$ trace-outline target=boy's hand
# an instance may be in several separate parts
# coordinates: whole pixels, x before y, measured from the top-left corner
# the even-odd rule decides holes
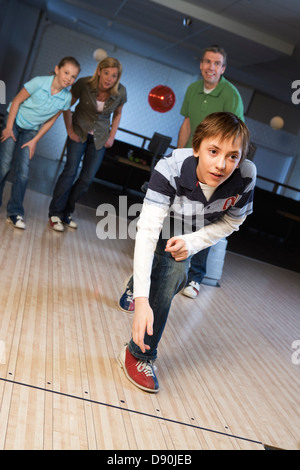
[[[189,255],[187,247],[185,242],[182,238],[178,237],[171,237],[167,242],[166,246],[165,251],[169,252],[175,260],[176,261],[181,261],[187,259]]]
[[[133,323],[132,327],[132,331],[133,339],[134,343],[138,345],[143,353],[145,353],[145,351],[150,349],[150,346],[144,344],[144,340],[145,332],[149,335],[153,335],[153,312],[149,304],[148,298],[144,297],[136,297],[135,300],[135,310]]]

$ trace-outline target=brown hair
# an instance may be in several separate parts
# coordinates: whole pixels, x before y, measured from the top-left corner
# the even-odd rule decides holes
[[[58,66],[59,69],[68,63],[70,63],[72,64],[79,69],[80,72],[81,68],[81,67],[79,63],[74,57],[68,56],[60,60],[60,61],[57,66]]]
[[[234,139],[234,141],[239,138],[241,138],[242,153],[241,158],[241,162],[245,159],[249,151],[250,133],[245,123],[235,115],[229,112],[217,112],[209,115],[198,125],[193,135],[192,144],[194,150],[198,151],[203,140],[217,135],[221,140]]]
[[[99,63],[93,75],[89,81],[88,81],[93,89],[98,87],[99,77],[99,71],[106,68],[112,68],[110,67],[117,68],[118,70],[118,79],[114,86],[109,90],[109,91],[111,95],[117,95],[118,93],[118,88],[122,72],[122,66],[120,62],[116,59],[111,57],[106,57],[100,62]]]
[[[213,45],[208,47],[203,51],[203,53],[201,58],[201,62],[202,62],[207,51],[208,52],[218,53],[221,54],[223,57],[223,66],[226,66],[227,64],[227,54],[223,48],[217,45]]]

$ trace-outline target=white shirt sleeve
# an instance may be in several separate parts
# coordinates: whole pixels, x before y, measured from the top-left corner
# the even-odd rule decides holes
[[[134,297],[148,297],[150,288],[150,279],[154,254],[159,236],[162,228],[163,222],[168,213],[169,207],[167,206],[164,207],[144,202],[143,206],[137,226],[137,230],[134,253]]]
[[[193,255],[198,252],[215,244],[223,238],[225,238],[235,231],[238,231],[240,226],[246,218],[246,216],[239,218],[234,218],[225,214],[222,218],[215,222],[204,227],[199,230],[189,234],[183,235],[179,238],[183,238],[186,243],[188,249],[189,255]]]

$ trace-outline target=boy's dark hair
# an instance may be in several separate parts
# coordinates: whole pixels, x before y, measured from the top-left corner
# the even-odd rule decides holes
[[[203,61],[205,53],[208,52],[218,53],[222,55],[223,57],[223,66],[226,66],[227,64],[227,54],[225,50],[221,47],[217,45],[214,45],[207,47],[203,52],[201,59],[201,63]]]
[[[209,115],[198,125],[193,135],[192,144],[194,150],[198,152],[202,140],[216,136],[220,137],[221,140],[233,139],[235,140],[241,138],[242,153],[241,158],[241,162],[246,158],[249,149],[250,133],[245,123],[235,115],[229,112],[217,112]]]

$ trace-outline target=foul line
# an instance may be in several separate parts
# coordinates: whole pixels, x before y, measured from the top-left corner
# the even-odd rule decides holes
[[[1,381],[30,388],[66,397],[74,399],[115,409],[146,417],[154,418],[159,420],[192,428],[213,433],[249,442],[257,444],[264,446],[262,442],[255,440],[211,429],[188,423],[183,422],[168,418],[158,416],[124,407],[110,404],[87,398],[69,394],[45,388],[16,381],[0,377]]]

